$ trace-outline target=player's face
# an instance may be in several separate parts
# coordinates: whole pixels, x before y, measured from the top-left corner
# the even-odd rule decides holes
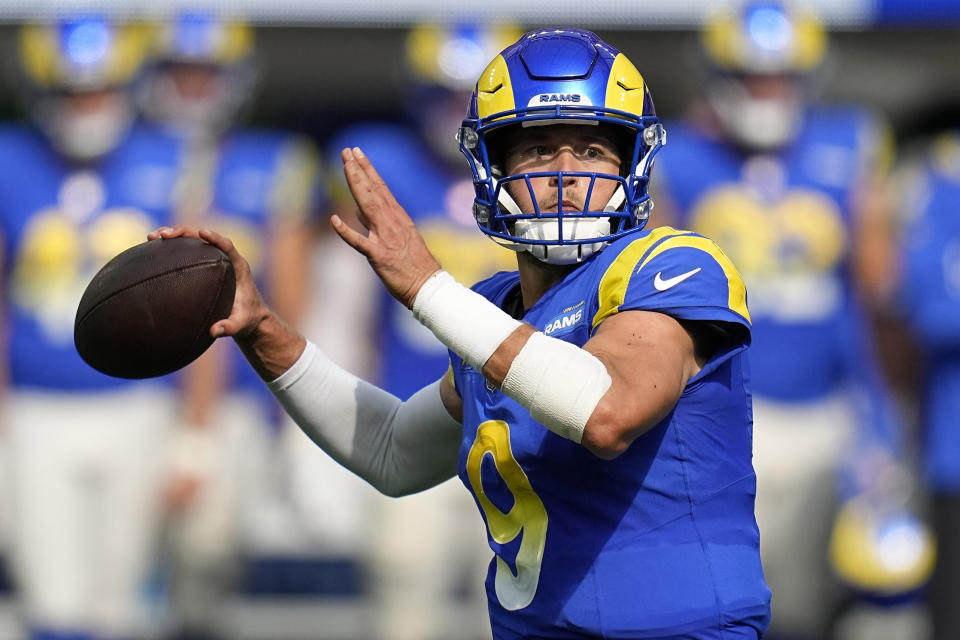
[[[114,89],[99,89],[99,90],[65,93],[60,96],[60,108],[72,115],[81,116],[87,116],[115,109],[117,104],[125,101],[124,93]]]
[[[621,160],[614,136],[602,126],[561,124],[516,129],[511,135],[504,161],[506,175],[540,172],[582,172],[619,175]],[[598,178],[590,191],[591,178],[586,176],[563,176],[562,186],[558,175],[530,179],[531,188],[527,188],[524,181],[513,181],[505,185],[523,213],[534,213],[533,199],[535,198],[540,212],[568,212],[602,210],[618,186],[615,180]]]
[[[800,93],[798,80],[793,76],[785,74],[744,74],[738,78],[744,88],[751,98],[762,100],[787,100],[797,98]]]
[[[216,98],[221,80],[216,66],[203,64],[172,64],[167,66],[166,70],[179,94],[186,99],[207,100]]]

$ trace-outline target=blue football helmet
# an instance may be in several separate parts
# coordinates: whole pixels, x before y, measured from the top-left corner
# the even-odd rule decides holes
[[[135,115],[130,89],[142,70],[149,52],[149,30],[145,25],[115,23],[93,14],[22,25],[19,34],[19,68],[24,98],[31,116],[56,150],[69,159],[85,162],[98,158],[115,148],[127,131]]]
[[[727,133],[734,141],[747,148],[762,150],[778,148],[792,140],[798,131],[804,105],[812,97],[814,85],[825,62],[827,51],[827,35],[816,16],[778,0],[751,0],[742,4],[736,11],[719,13],[706,21],[700,35],[700,54],[708,73],[704,83],[707,100]]]
[[[553,264],[570,264],[582,261],[618,237],[641,230],[649,218],[652,207],[647,188],[654,157],[666,141],[665,132],[656,115],[650,94],[641,74],[624,55],[589,31],[574,29],[542,29],[529,32],[495,58],[485,69],[472,96],[467,115],[458,133],[461,152],[469,159],[475,190],[474,215],[481,229],[498,243],[517,251],[528,251],[541,260]],[[542,172],[505,175],[501,162],[505,138],[510,138],[509,128],[554,124],[605,125],[620,138],[621,170],[619,175],[579,172]],[[533,212],[523,212],[505,187],[532,189],[532,178],[555,178],[560,186],[566,178],[589,178],[591,194],[598,180],[613,180],[617,190],[601,210],[565,211],[559,206],[557,212],[541,211],[533,196]]]
[[[143,113],[149,118],[188,136],[218,136],[233,123],[251,95],[256,79],[254,58],[255,35],[251,25],[238,19],[227,19],[210,12],[184,9],[156,27],[153,45],[153,61],[146,81],[142,85],[139,97]]]
[[[452,139],[451,132],[457,130],[464,116],[464,104],[468,101],[480,74],[492,58],[524,33],[510,24],[457,21],[446,24],[424,23],[411,29],[406,38],[406,73],[402,78],[402,87],[406,100],[405,105],[410,119],[438,159],[456,168],[462,160],[458,147]]]
[[[842,505],[836,517],[830,537],[828,559],[833,572],[842,583],[866,600],[881,604],[898,604],[912,600],[919,596],[931,578],[936,562],[936,539],[926,523],[905,506],[860,496]]]

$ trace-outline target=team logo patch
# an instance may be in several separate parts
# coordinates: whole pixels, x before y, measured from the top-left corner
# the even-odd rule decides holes
[[[564,333],[571,330],[583,319],[584,305],[584,300],[575,305],[565,308],[562,313],[556,316],[545,324],[543,331],[544,334],[549,335],[556,333]]]
[[[531,98],[527,106],[529,107],[542,106],[549,106],[555,104],[592,105],[588,97],[578,93],[547,93],[535,95]]]

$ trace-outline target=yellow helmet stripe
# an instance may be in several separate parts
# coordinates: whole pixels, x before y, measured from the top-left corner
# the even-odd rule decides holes
[[[69,81],[71,71],[59,57],[59,46],[56,30],[49,25],[41,24],[29,24],[22,28],[19,45],[21,62],[24,70],[33,83],[42,88],[49,88]],[[140,23],[121,25],[115,29],[112,35],[111,49],[98,74],[98,84],[123,84],[129,82],[141,68],[147,56],[150,36],[149,27]]]
[[[54,31],[39,25],[34,24],[24,26],[21,32],[20,43],[20,55],[21,63],[29,78],[39,86],[46,87],[53,84],[55,76],[54,68],[55,64],[54,55],[57,46]]]
[[[485,118],[495,114],[515,110],[515,105],[513,89],[507,64],[502,55],[498,55],[487,67],[481,75],[477,85],[477,102],[478,114],[480,118]]]
[[[644,98],[644,78],[629,59],[620,52],[614,60],[609,75],[606,90],[605,104],[607,108],[625,111],[643,116]]]

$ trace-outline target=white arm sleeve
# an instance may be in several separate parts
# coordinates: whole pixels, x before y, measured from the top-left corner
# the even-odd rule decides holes
[[[440,396],[439,381],[422,389],[405,402],[349,373],[332,362],[310,341],[293,367],[267,385],[293,419],[314,442],[341,464],[364,479],[381,492],[390,496],[406,495],[432,487],[454,476],[457,470],[457,455],[461,439],[461,425],[447,413]]]

